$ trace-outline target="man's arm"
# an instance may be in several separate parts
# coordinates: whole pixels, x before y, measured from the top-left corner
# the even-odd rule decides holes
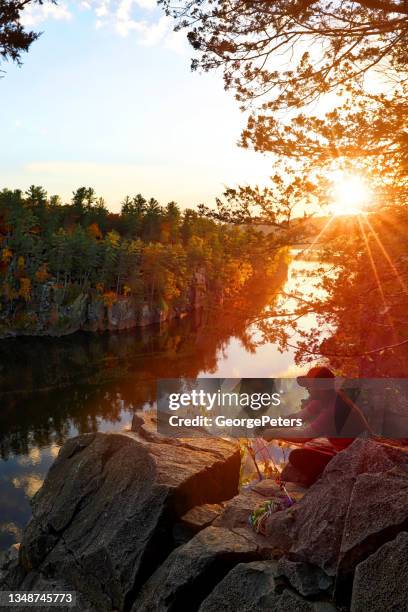
[[[309,400],[306,404],[302,409],[298,411],[286,416],[286,418],[300,418],[306,421],[316,417],[319,413],[321,409],[321,403],[316,400]]]
[[[278,427],[265,430],[260,435],[267,440],[277,439],[291,442],[301,443],[306,442],[321,436],[320,431],[327,430],[327,420],[328,416],[325,412],[321,410],[321,403],[316,400],[311,400],[303,409],[295,414],[293,418],[309,419],[310,422],[296,429],[288,427]],[[292,431],[295,435],[291,435]]]
[[[299,443],[303,443],[311,440],[315,438],[316,436],[310,427],[296,428],[296,435],[291,435],[292,428],[286,427],[278,427],[264,430],[261,435],[264,439],[268,441],[273,440],[281,440],[289,442]]]

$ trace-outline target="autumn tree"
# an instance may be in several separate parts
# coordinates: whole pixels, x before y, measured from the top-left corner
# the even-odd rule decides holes
[[[159,0],[167,12],[177,20],[176,29],[187,28],[190,44],[202,54],[193,60],[192,67],[206,70],[223,69],[226,88],[234,88],[238,100],[245,104],[263,95],[269,97],[264,107],[274,112],[291,108],[299,108],[313,101],[323,93],[345,88],[351,83],[361,83],[362,75],[376,66],[392,71],[405,70],[407,65],[408,5],[406,0],[346,0],[339,2],[328,0],[278,0],[274,2],[260,0],[244,2],[237,0],[185,0],[173,6],[172,0]]]
[[[336,171],[363,176],[371,191],[371,200],[366,209],[371,215],[355,217],[350,225],[329,219],[322,224],[319,238],[323,245],[320,254],[323,265],[312,273],[322,291],[315,296],[289,295],[291,312],[264,312],[262,324],[266,340],[279,342],[282,350],[293,348],[299,362],[323,357],[349,369],[364,362],[357,373],[379,373],[378,364],[386,358],[392,366],[389,371],[404,372],[390,356],[401,349],[400,364],[406,361],[408,330],[404,314],[408,293],[408,272],[405,262],[402,236],[406,234],[408,135],[407,77],[408,55],[408,3],[404,0],[289,0],[241,2],[237,0],[186,0],[173,7],[171,0],[161,0],[161,4],[176,20],[176,29],[187,29],[189,40],[196,52],[192,69],[223,70],[225,87],[233,91],[242,108],[248,113],[240,144],[271,155],[271,185],[265,188],[243,186],[227,190],[214,209],[202,207],[203,214],[232,223],[276,222],[283,205],[292,216],[291,201],[306,211],[329,203]],[[318,316],[318,323],[291,347],[290,339],[298,328],[299,319],[312,313]],[[367,366],[377,363],[377,369]]]
[[[288,230],[296,207],[308,194],[316,193],[316,187],[307,176],[292,175],[288,172],[277,172],[270,178],[271,186],[265,187],[239,186],[235,188],[226,188],[222,198],[216,198],[216,209],[202,204],[198,206],[201,214],[216,220],[232,224],[244,225],[253,224],[266,225]]]
[[[273,176],[278,179],[282,188],[276,198],[276,179],[264,194],[266,201],[273,190],[276,211],[288,188],[284,176],[298,174],[303,182],[320,177],[318,172],[350,162],[378,177],[392,167],[395,174],[406,173],[408,153],[407,98],[406,82],[408,59],[408,5],[406,0],[348,0],[337,2],[326,0],[255,1],[247,2],[220,0],[186,0],[173,6],[171,0],[160,0],[166,11],[176,19],[176,29],[187,29],[190,42],[197,53],[192,64],[193,69],[223,69],[225,88],[233,90],[242,107],[251,111],[242,135],[241,145],[272,154]],[[245,220],[250,209],[257,209],[260,193],[243,187],[217,203],[218,212],[226,221],[228,211]],[[375,94],[369,83],[373,78],[384,84],[386,93]],[[397,191],[394,177],[387,184],[393,183],[393,197]],[[306,203],[313,196],[310,190],[306,195]],[[318,202],[322,194],[313,193]]]
[[[74,192],[73,202],[66,204],[58,197],[49,198],[42,186],[31,186],[26,192],[6,190],[0,191],[0,324],[27,330],[45,317],[44,312],[51,308],[54,323],[70,316],[70,309],[77,299],[101,301],[108,308],[123,299],[132,300],[136,309],[144,304],[165,311],[169,309],[184,311],[192,306],[195,286],[199,274],[201,283],[207,288],[206,297],[208,304],[215,304],[221,295],[235,297],[255,273],[264,267],[265,261],[260,254],[266,242],[252,231],[223,225],[192,210],[181,211],[175,201],[163,206],[153,198],[147,200],[140,195],[123,200],[121,214],[107,212],[104,203],[91,188],[80,188]],[[136,221],[133,230],[128,221]]]

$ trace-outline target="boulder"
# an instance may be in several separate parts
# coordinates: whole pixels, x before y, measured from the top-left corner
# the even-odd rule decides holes
[[[328,602],[320,601],[307,601],[291,590],[278,578],[277,565],[274,561],[258,561],[249,563],[241,563],[231,570],[223,580],[218,584],[207,598],[201,604],[198,612],[237,612],[264,612],[268,611],[285,612],[335,612],[334,606]]]
[[[290,463],[288,462],[284,467],[281,474],[282,478],[285,482],[291,483],[295,483],[301,486],[305,487],[309,487],[308,478],[306,477]]]
[[[271,545],[268,539],[255,533],[248,523],[249,514],[260,504],[280,494],[279,488],[273,480],[267,480],[259,483],[252,488],[241,492],[223,505],[224,509],[210,526],[201,531],[187,543],[175,550],[149,579],[142,589],[132,608],[132,612],[166,612],[172,610],[180,610],[187,606],[191,609],[198,606],[200,602],[233,566],[243,561],[279,557],[283,552]],[[288,487],[294,498],[300,498],[304,492],[293,485]],[[198,509],[194,509],[187,514],[193,515]]]
[[[188,529],[195,533],[196,533],[208,526],[220,515],[224,507],[222,504],[204,504],[199,506],[194,507],[181,517],[180,523]]]
[[[83,595],[98,612],[127,607],[138,589],[155,567],[163,561],[174,546],[172,539],[172,524],[192,507],[205,503],[217,503],[237,493],[240,459],[239,447],[236,443],[223,440],[173,440],[168,442],[157,435],[154,441],[145,439],[141,434],[129,432],[121,434],[86,434],[70,440],[64,445],[49,472],[43,486],[33,500],[33,518],[25,530],[20,551],[20,567],[25,575],[24,580],[46,580],[62,581]],[[20,583],[16,580],[12,588],[19,588]]]
[[[408,569],[408,532],[401,532],[396,539],[385,544],[372,555],[358,565],[356,569],[352,595],[351,612],[385,612],[402,612],[408,610],[408,585],[407,581]]]
[[[198,427],[194,428],[194,438],[189,438],[192,432],[191,427],[187,427],[183,426],[177,427],[177,437],[168,437],[158,432],[159,425],[156,412],[151,411],[146,413],[136,412],[133,417],[131,427],[131,431],[138,433],[145,439],[160,444],[164,443],[176,446],[181,445],[185,447],[198,448],[204,451],[208,446],[207,440],[209,439],[207,430]],[[202,436],[198,435],[202,432]],[[161,415],[159,412],[159,419]],[[180,437],[184,435],[186,437]]]
[[[408,518],[408,506],[405,495],[408,484],[408,450],[372,440],[357,439],[346,449],[333,458],[324,471],[321,477],[300,501],[288,510],[274,514],[266,521],[269,544],[281,549],[290,559],[309,563],[320,568],[329,576],[334,576],[341,572],[349,572],[355,563],[362,560],[389,537],[390,530],[398,531]],[[392,508],[389,494],[395,502],[397,508]]]
[[[18,572],[18,562],[20,543],[13,543],[8,550],[0,550],[0,591],[4,585],[4,589],[6,588],[5,581],[17,570]]]
[[[352,572],[359,563],[378,548],[381,543],[393,538],[403,529],[408,529],[408,471],[407,466],[397,466],[386,472],[360,474],[356,480],[350,497],[348,509],[345,520],[339,556],[339,566],[338,571],[342,573]]]
[[[9,551],[5,550],[0,550],[0,572],[4,571],[7,567],[9,562]],[[0,581],[1,579],[1,573],[0,575]]]
[[[175,549],[144,585],[134,603],[131,612],[173,612],[183,610],[194,610],[233,566],[243,560],[252,560],[258,557],[257,547],[253,540],[246,538],[244,534],[224,528],[210,526],[199,533],[186,544]]]
[[[79,592],[77,608],[86,611],[177,612],[186,608],[203,612],[238,610],[255,612],[259,610],[329,612],[335,609],[328,599],[335,583],[346,593],[356,566],[352,611],[379,610],[388,600],[396,610],[408,610],[404,581],[407,568],[408,513],[408,449],[389,443],[359,439],[331,461],[318,481],[307,491],[298,485],[287,483],[288,494],[297,501],[291,508],[271,514],[266,523],[267,537],[255,533],[248,523],[249,514],[262,503],[281,494],[274,480],[264,480],[238,493],[240,455],[238,443],[216,438],[168,438],[158,433],[154,414],[138,415],[133,419],[132,432],[87,434],[67,441],[33,500],[33,518],[25,530],[17,561],[4,555],[0,556],[1,587],[7,590],[34,590],[61,589]],[[177,540],[174,535],[177,524],[191,531],[185,539]],[[389,590],[395,582],[399,593],[391,595]]]
[[[40,593],[58,593],[72,591],[72,586],[63,580],[47,579],[39,574],[33,572],[23,578],[19,586],[19,590]],[[59,607],[59,609],[74,612],[95,612],[95,607],[87,599],[83,593],[76,592],[76,601],[68,607]],[[55,612],[58,608],[53,605],[41,604],[40,608],[41,612]],[[19,604],[18,608],[18,612],[32,612],[33,608],[33,604],[29,605]],[[2,588],[5,590],[14,590],[6,585]]]
[[[264,497],[255,491],[251,490],[243,490],[237,495],[227,502],[226,502],[224,511],[214,521],[214,526],[223,527],[231,529],[242,528],[246,528],[250,529],[248,521],[250,513],[258,506],[263,503],[268,499]]]
[[[292,561],[284,557],[277,562],[277,575],[285,577],[289,583],[297,592],[306,597],[317,595],[332,589],[334,580],[326,574],[319,568],[308,563]]]
[[[173,528],[173,535],[175,543],[178,545],[184,544],[194,536],[198,532],[212,524],[216,518],[220,515],[224,508],[223,504],[201,504],[203,505],[196,506],[183,515]]]
[[[10,547],[8,551],[8,559],[10,562],[17,561],[19,555],[20,543],[15,543],[10,546]]]

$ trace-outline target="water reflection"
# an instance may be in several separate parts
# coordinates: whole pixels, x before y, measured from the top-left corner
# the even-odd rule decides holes
[[[158,378],[195,378],[201,376],[232,377],[252,377],[293,376],[297,371],[293,364],[293,351],[280,352],[275,344],[261,344],[261,331],[248,322],[268,304],[277,300],[276,278],[273,286],[251,287],[242,301],[224,309],[222,313],[200,312],[185,319],[134,331],[111,334],[77,334],[62,338],[24,338],[0,342],[0,549],[20,540],[22,528],[30,517],[29,499],[39,488],[60,447],[67,438],[87,432],[120,430],[130,426],[134,411],[153,408],[156,396],[156,382]],[[282,271],[279,282],[288,292],[299,280],[303,263],[296,261]]]

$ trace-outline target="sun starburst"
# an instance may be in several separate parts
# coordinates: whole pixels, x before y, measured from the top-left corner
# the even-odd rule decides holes
[[[345,215],[355,215],[362,214],[366,211],[367,207],[372,199],[372,192],[367,182],[362,176],[355,174],[350,174],[340,171],[332,173],[331,179],[330,200],[329,208],[331,213],[336,216]]]

